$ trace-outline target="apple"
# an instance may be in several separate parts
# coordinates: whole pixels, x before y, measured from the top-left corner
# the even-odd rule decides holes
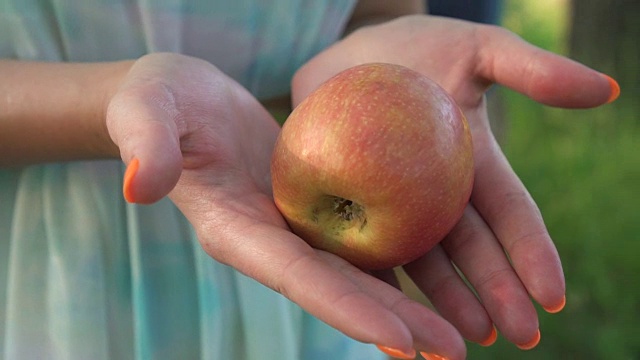
[[[333,253],[366,270],[385,269],[405,264],[425,254],[448,234],[460,218],[469,200],[474,177],[471,134],[465,117],[453,99],[438,85],[424,75],[402,66],[382,63],[373,63],[356,66],[343,71],[324,83],[295,108],[284,124],[276,142],[271,163],[271,171],[274,202],[293,232],[316,248]]]

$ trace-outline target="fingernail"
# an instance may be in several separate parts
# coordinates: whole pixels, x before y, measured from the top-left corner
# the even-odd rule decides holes
[[[522,350],[529,350],[535,348],[538,344],[541,338],[540,330],[538,330],[536,334],[532,340],[524,344],[516,344],[516,346]]]
[[[448,358],[435,354],[423,352],[420,352],[421,355],[424,359],[429,360],[448,360]]]
[[[123,194],[126,201],[130,203],[135,203],[135,200],[132,185],[134,179],[138,171],[139,167],[139,161],[136,157],[130,161],[130,162],[126,170],[124,175],[123,190]]]
[[[495,325],[492,329],[491,333],[488,338],[483,341],[479,342],[480,345],[486,347],[493,345],[497,339],[497,331],[495,327]]]
[[[410,353],[407,353],[401,350],[394,348],[384,346],[380,345],[376,345],[379,350],[388,355],[395,358],[402,359],[414,359],[416,356],[416,352],[412,349]]]
[[[606,103],[610,103],[614,101],[619,97],[620,93],[621,92],[620,87],[616,80],[615,80],[611,77],[609,75],[603,74],[603,75],[608,81],[610,85],[611,91],[610,95]]]
[[[566,296],[563,296],[563,297],[560,303],[554,306],[548,307],[544,307],[543,305],[544,310],[550,313],[554,314],[559,312],[565,307],[566,303]]]

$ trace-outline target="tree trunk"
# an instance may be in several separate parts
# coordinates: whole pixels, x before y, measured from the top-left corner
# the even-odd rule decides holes
[[[636,0],[572,0],[572,26],[570,36],[570,56],[578,61],[607,74],[615,78],[619,83],[622,89],[622,96],[620,100],[626,98],[631,106],[637,109],[640,104],[638,99],[640,75],[640,1]]]

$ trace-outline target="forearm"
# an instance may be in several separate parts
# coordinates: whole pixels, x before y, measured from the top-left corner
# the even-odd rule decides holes
[[[120,81],[131,66],[132,62],[96,63],[53,63],[0,60],[0,142],[0,166],[15,166],[45,162],[117,157],[118,150],[109,137],[104,120],[106,107],[111,96],[117,88]]]

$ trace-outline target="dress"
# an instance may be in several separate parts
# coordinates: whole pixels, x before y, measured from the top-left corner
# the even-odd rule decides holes
[[[383,359],[383,355],[372,345],[358,343],[309,315],[282,296],[205,255],[187,221],[167,198],[151,206],[128,205],[122,197],[123,164],[119,161],[105,160],[40,165],[14,169],[0,169],[0,359],[285,359]],[[338,38],[354,5],[354,0],[38,0],[0,0],[0,57],[52,61],[105,61],[136,58],[148,52],[169,51],[195,56],[210,61],[237,80],[260,99],[286,94],[293,71],[312,56]]]

